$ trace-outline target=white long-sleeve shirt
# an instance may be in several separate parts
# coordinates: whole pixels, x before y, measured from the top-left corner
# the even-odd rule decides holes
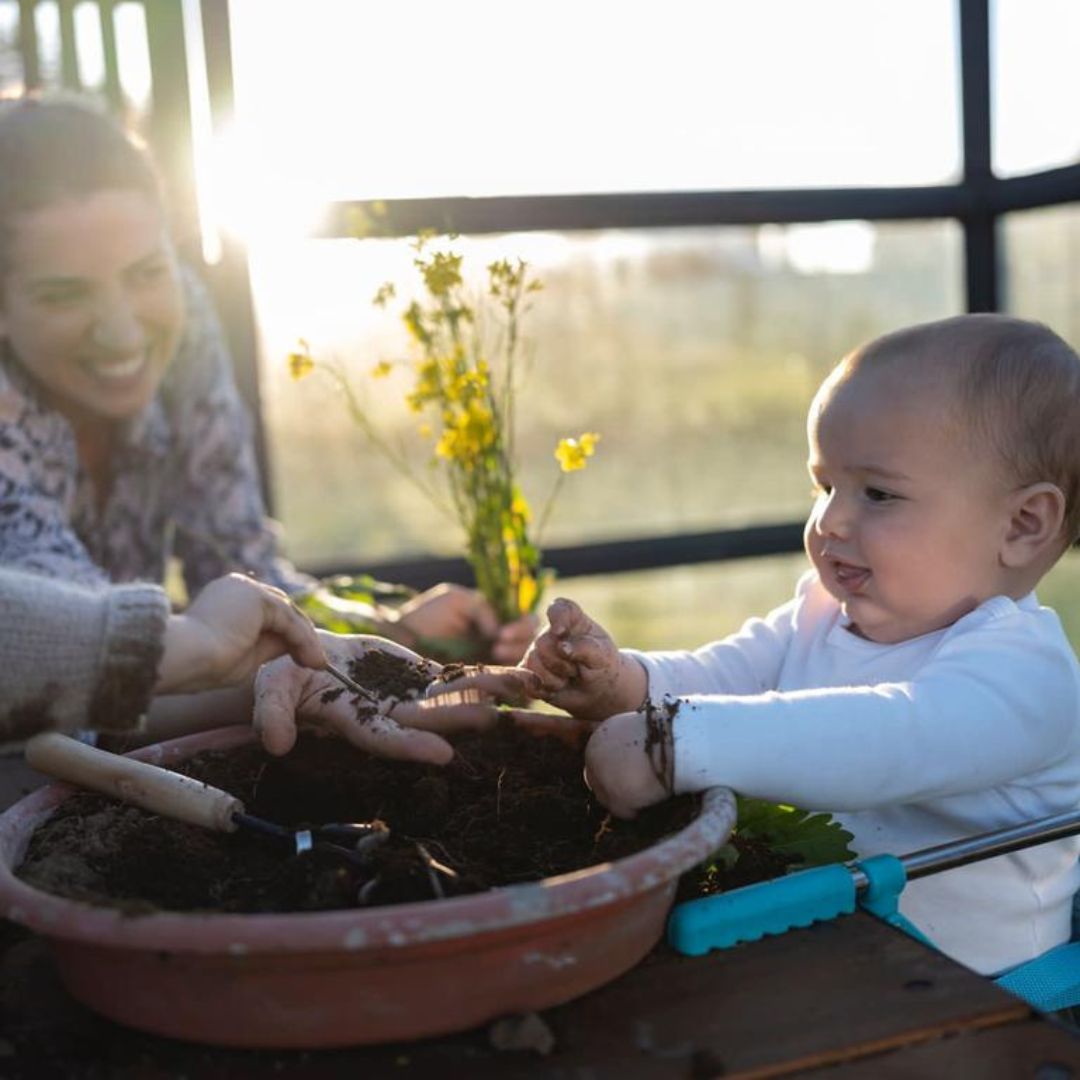
[[[1080,666],[1053,610],[1039,606],[1033,594],[1018,601],[996,596],[945,629],[897,644],[879,645],[850,633],[838,605],[811,572],[800,581],[795,598],[763,619],[752,619],[736,634],[692,652],[634,653],[647,668],[650,698],[681,698],[674,724],[675,789],[690,792],[721,784],[746,795],[833,813],[854,835],[854,848],[862,858],[884,852],[899,854],[1080,807]],[[980,973],[996,973],[1069,939],[1072,895],[1080,888],[1080,838],[1070,838],[910,882],[901,897],[900,910],[944,952]]]

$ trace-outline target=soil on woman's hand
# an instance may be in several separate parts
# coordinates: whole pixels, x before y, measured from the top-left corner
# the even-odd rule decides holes
[[[507,725],[497,731],[457,738],[455,759],[445,768],[378,759],[335,738],[303,736],[285,758],[270,757],[257,745],[196,755],[179,770],[240,797],[249,813],[285,826],[302,828],[337,822],[380,822],[363,866],[321,848],[297,856],[290,843],[241,830],[224,835],[173,821],[92,793],[80,793],[66,800],[33,837],[19,874],[37,887],[87,902],[120,907],[133,913],[152,910],[252,912],[310,911],[389,904],[464,894],[569,872],[634,853],[687,824],[697,811],[695,801],[685,797],[658,805],[629,823],[610,818],[582,782],[582,752],[550,736],[536,737]]]

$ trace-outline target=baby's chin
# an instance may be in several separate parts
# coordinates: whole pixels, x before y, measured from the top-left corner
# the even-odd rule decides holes
[[[866,618],[865,613],[861,620],[855,618],[847,605],[842,604],[841,608],[846,619],[846,629],[856,636],[873,643],[883,645],[895,645],[933,633],[951,624],[931,620],[915,621]]]

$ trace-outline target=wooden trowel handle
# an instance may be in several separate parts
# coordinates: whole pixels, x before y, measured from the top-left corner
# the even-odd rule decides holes
[[[106,752],[58,733],[45,733],[33,737],[26,744],[25,757],[31,767],[55,778],[111,796],[167,817],[210,829],[227,832],[235,830],[233,815],[244,811],[243,802],[228,793],[181,774],[124,756]]]

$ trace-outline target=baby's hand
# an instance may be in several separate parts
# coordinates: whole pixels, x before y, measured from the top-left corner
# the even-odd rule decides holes
[[[549,606],[547,614],[549,626],[533,643],[522,664],[540,677],[544,699],[579,718],[597,720],[635,708],[645,697],[648,676],[633,658],[623,655],[605,629],[587,616],[579,606],[571,600],[559,598]]]
[[[673,790],[673,751],[671,721],[664,709],[649,709],[645,712],[625,713],[611,717],[598,726],[587,744],[585,754],[585,779],[597,799],[618,818],[633,818],[639,810],[670,797]]]

